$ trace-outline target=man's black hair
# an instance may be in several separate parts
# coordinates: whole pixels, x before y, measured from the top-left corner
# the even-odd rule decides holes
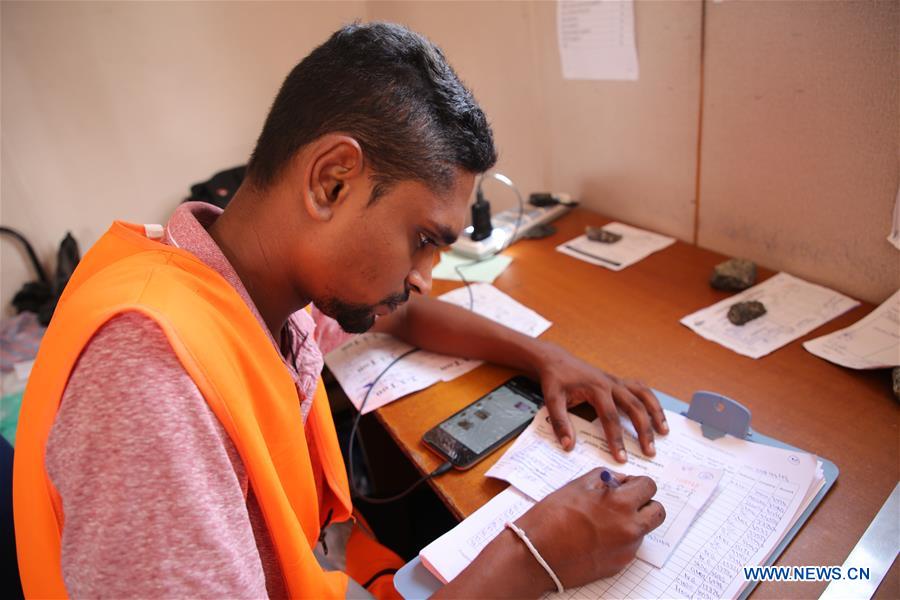
[[[473,173],[483,173],[495,164],[497,158],[490,127],[483,112],[468,89],[463,85],[439,48],[423,37],[401,26],[388,23],[356,24],[343,27],[300,62],[287,77],[274,101],[248,166],[248,177],[257,187],[264,188],[275,182],[286,165],[300,148],[329,132],[342,132],[358,140],[377,182],[372,201],[392,183],[404,180],[417,180],[436,190],[446,189],[453,183],[455,166]]]

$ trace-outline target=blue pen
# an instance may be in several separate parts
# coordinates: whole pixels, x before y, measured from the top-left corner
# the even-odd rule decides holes
[[[605,469],[601,471],[600,476],[601,480],[611,489],[619,487],[620,483],[612,473]]]

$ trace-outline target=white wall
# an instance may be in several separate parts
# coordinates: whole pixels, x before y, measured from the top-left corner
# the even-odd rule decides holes
[[[463,2],[403,2],[369,1],[367,14],[371,20],[398,22],[425,35],[441,47],[459,75],[470,88],[487,115],[493,129],[499,156],[496,169],[511,177],[524,194],[545,188],[549,163],[546,145],[545,91],[541,85],[540,66],[533,42],[533,8],[530,3],[501,1]],[[484,187],[493,205],[500,209],[516,206],[515,196],[500,184],[489,182]]]
[[[898,94],[900,15],[898,3],[818,2],[707,2],[702,177],[697,190],[700,78],[701,2],[636,2],[637,35],[641,77],[637,82],[565,81],[560,76],[554,2],[430,2],[2,3],[2,144],[0,222],[24,230],[48,263],[66,230],[71,230],[85,250],[116,217],[139,222],[162,222],[192,184],[225,167],[245,162],[276,89],[292,65],[340,25],[356,18],[402,21],[436,41],[483,105],[493,126],[500,151],[499,169],[511,176],[525,192],[544,189],[574,192],[586,205],[607,215],[670,234],[725,253],[747,256],[869,301],[880,302],[900,285],[900,255],[884,241],[898,180],[900,105]],[[0,241],[0,300],[6,308],[14,290],[31,277],[14,243]],[[501,208],[513,200],[501,187],[490,195]],[[693,229],[699,199],[700,229]]]
[[[115,219],[143,222],[162,222],[189,190],[190,184],[206,179],[218,170],[246,162],[278,86],[294,64],[341,25],[366,15],[364,2],[259,3],[255,2],[2,2],[2,172],[0,221],[25,233],[47,263],[55,263],[55,250],[67,230],[71,230],[84,252]],[[0,243],[0,298],[6,313],[13,293],[26,281],[34,278],[16,244],[5,238]]]

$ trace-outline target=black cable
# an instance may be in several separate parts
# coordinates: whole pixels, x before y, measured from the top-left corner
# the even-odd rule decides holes
[[[354,498],[370,504],[384,504],[396,501],[408,495],[422,483],[432,478],[447,472],[452,466],[451,462],[447,461],[430,473],[422,477],[402,492],[392,496],[380,498],[368,496],[359,492],[356,488],[353,454],[354,444],[363,410],[375,386],[385,373],[402,359],[420,350],[419,348],[413,348],[395,358],[378,374],[369,387],[360,406],[352,427],[348,443],[348,457],[350,476],[350,487]]]
[[[508,178],[501,174],[493,173],[492,177],[510,187],[515,193],[517,197],[519,209],[513,232],[503,245],[492,253],[484,257],[476,259],[470,262],[456,265],[454,270],[466,287],[469,297],[469,312],[473,311],[474,305],[474,296],[470,284],[463,274],[461,269],[467,267],[475,265],[495,257],[507,249],[516,239],[522,219],[524,215],[524,201],[518,189]],[[482,195],[481,188],[483,184],[485,175],[481,175],[478,182],[476,196],[481,197]]]
[[[393,575],[397,573],[398,569],[392,568],[387,568],[379,571],[374,574],[361,586],[367,589],[378,579],[383,576],[388,575]]]
[[[0,226],[0,233],[4,233],[12,236],[19,240],[24,246],[34,269],[38,276],[39,281],[49,285],[50,281],[33,248],[29,241],[21,233],[14,229],[4,226]]]
[[[369,397],[380,379],[396,364],[406,357],[419,351],[421,348],[412,348],[392,360],[376,377],[369,386],[359,408],[351,429],[348,444],[349,484],[353,498],[371,504],[387,504],[406,497],[420,485],[428,480],[443,474],[452,469],[452,462],[446,461],[430,473],[422,477],[402,492],[388,497],[372,497],[359,492],[356,488],[353,450],[360,420]],[[469,298],[469,312],[474,310],[474,296],[471,290],[471,285],[461,272],[461,268],[473,265],[496,256],[507,249],[516,239],[524,212],[524,202],[520,193],[511,180],[499,173],[493,173],[492,177],[512,188],[516,195],[519,203],[519,211],[512,235],[508,239],[501,247],[487,256],[461,265],[457,265],[454,269],[468,290]],[[482,175],[478,182],[477,193],[481,194],[481,186],[486,176]]]

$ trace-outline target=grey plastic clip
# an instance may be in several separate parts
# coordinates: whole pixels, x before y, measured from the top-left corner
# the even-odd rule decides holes
[[[698,391],[693,396],[686,416],[691,419],[701,424],[701,430],[708,439],[717,439],[727,434],[743,439],[751,435],[750,428],[751,412],[745,407],[736,401],[714,392]]]

